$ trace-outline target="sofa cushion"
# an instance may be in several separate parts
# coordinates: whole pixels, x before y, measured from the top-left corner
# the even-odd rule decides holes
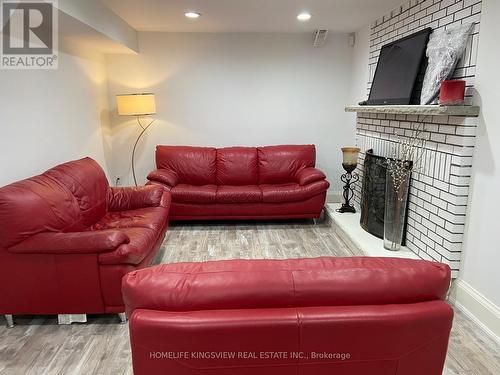
[[[217,150],[217,185],[258,185],[258,162],[257,149],[254,147],[229,147],[227,148],[221,148]]]
[[[83,220],[84,226],[90,226],[98,221],[105,215],[107,208],[107,197],[109,185],[103,170],[93,159],[87,157],[82,159],[68,162],[57,166],[45,172],[44,175],[49,176],[55,179],[65,186],[74,196],[79,204]]]
[[[179,184],[173,188],[170,192],[172,195],[172,199],[174,202],[195,203],[212,203],[216,202],[217,185],[208,185],[200,186],[183,184]]]
[[[120,245],[117,249],[111,252],[103,253],[99,254],[99,262],[102,264],[139,264],[153,249],[158,238],[159,233],[153,229],[137,227],[133,227],[129,228],[125,228],[119,229],[127,235],[130,240],[129,243]]]
[[[164,227],[167,219],[167,209],[162,207],[148,207],[139,209],[123,211],[109,212],[98,222],[92,226],[93,230],[122,228],[137,227],[141,227],[153,229],[159,231]]]
[[[319,194],[326,192],[330,184],[326,180],[322,180],[303,186],[296,183],[269,185],[260,185],[262,192],[263,202],[268,203],[278,203],[287,202],[302,201],[313,197]]]
[[[286,145],[284,146],[277,146],[259,147],[258,151],[259,165],[258,163],[259,175],[259,184],[281,184],[289,182],[295,182],[297,179],[297,173],[303,169],[309,167],[315,167],[315,145]]]
[[[164,169],[175,173],[178,184],[201,185],[205,185],[216,184],[216,149],[207,147],[173,146],[157,146],[156,151],[156,159],[157,169]]]
[[[262,201],[262,192],[259,186],[251,185],[246,186],[219,186],[217,190],[216,198],[218,203],[258,203]]]
[[[0,189],[0,247],[9,247],[26,239],[33,235],[43,232],[76,231],[83,229],[82,218],[79,206],[75,198],[68,189],[59,182],[45,175],[40,175],[5,186]]]

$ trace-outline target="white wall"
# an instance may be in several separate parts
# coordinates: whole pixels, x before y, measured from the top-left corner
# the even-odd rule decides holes
[[[367,25],[355,33],[355,44],[351,52],[351,66],[350,99],[348,104],[353,105],[357,104],[362,101],[366,100],[368,96],[367,87],[369,80],[369,61],[370,39],[370,34],[371,30],[370,25]],[[350,113],[351,122],[350,123],[355,132],[357,121],[357,113]]]
[[[151,92],[156,93],[158,122],[151,128],[139,149],[137,160],[139,181],[144,181],[148,171],[154,169],[154,149],[157,144],[178,144],[212,146],[249,145],[253,146],[292,143],[313,143],[317,145],[319,167],[325,171],[333,185],[332,191],[340,191],[341,156],[340,147],[354,144],[354,127],[350,118],[342,109],[350,100],[350,72],[351,54],[346,35],[330,35],[324,48],[313,48],[311,34],[211,34],[139,33],[139,55],[107,55],[110,100],[114,105],[116,93]],[[122,176],[124,183],[130,184],[129,157],[134,139],[140,130],[133,119],[113,116],[113,153],[112,174]]]
[[[477,132],[475,152],[473,160],[473,173],[472,190],[470,196],[468,219],[466,227],[465,256],[462,261],[462,270],[460,278],[496,306],[497,312],[500,305],[500,275],[498,268],[500,261],[500,252],[498,244],[498,233],[500,226],[500,111],[499,106],[500,100],[498,70],[498,63],[500,59],[500,49],[498,45],[498,37],[500,30],[498,19],[500,12],[500,1],[488,0],[483,3],[475,88],[478,93],[476,100],[481,107],[481,115]],[[500,316],[496,315],[496,334],[500,337]],[[460,303],[460,294],[457,299]]]
[[[368,95],[367,89],[369,80],[369,62],[370,36],[371,30],[370,25],[367,25],[355,33],[355,45],[352,51],[351,91],[351,99],[350,104],[356,104],[367,99]],[[356,126],[356,114],[352,114],[353,126]]]
[[[2,129],[0,139],[0,186],[24,178],[37,174],[59,163],[86,156],[92,156],[107,170],[102,133],[109,121],[109,114],[107,108],[107,90],[103,57],[69,47],[64,41],[60,41],[63,51],[59,55],[59,68],[55,70],[0,70],[0,122]]]

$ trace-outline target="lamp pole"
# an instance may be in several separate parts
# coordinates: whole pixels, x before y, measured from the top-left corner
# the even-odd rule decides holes
[[[136,140],[132,151],[131,164],[132,168],[132,172],[135,186],[138,186],[136,178],[135,169],[135,154],[137,146],[139,141],[143,135],[147,130],[155,121],[157,119],[153,119],[147,126],[143,126],[141,122],[141,116],[136,116],[137,121],[142,130]]]
[[[155,96],[151,93],[138,93],[136,94],[121,94],[116,96],[118,115],[127,116],[135,116],[140,128],[142,129],[135,141],[132,151],[131,162],[132,173],[135,186],[138,186],[135,170],[135,155],[138,144],[140,140],[149,127],[155,122],[154,118],[148,125],[144,126],[140,119],[145,116],[155,114],[156,112]]]

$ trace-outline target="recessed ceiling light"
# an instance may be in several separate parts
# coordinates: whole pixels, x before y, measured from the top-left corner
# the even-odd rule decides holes
[[[306,12],[303,12],[297,15],[297,19],[300,21],[307,21],[311,19],[312,15],[310,13]]]
[[[185,17],[192,19],[195,19],[200,17],[201,15],[201,13],[192,11],[189,11],[184,13]]]

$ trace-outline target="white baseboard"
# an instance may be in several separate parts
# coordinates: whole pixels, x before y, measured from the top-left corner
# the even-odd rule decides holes
[[[461,311],[471,320],[476,324],[495,341],[500,344],[500,308],[490,301],[462,279],[453,279],[450,291],[449,300],[455,307]],[[342,196],[340,192],[327,193],[327,203],[337,203],[341,202]]]
[[[486,333],[494,339],[498,343],[500,343],[500,308],[494,304],[462,279],[455,279],[452,283],[449,299],[453,306],[454,306],[461,311],[470,319],[475,323]]]

